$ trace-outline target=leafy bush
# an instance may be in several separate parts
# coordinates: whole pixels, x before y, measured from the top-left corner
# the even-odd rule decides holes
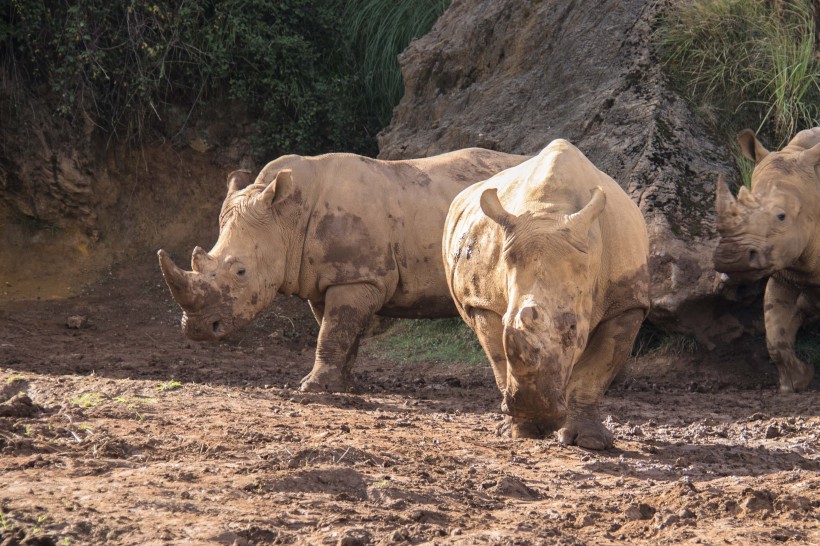
[[[732,135],[745,126],[751,126],[769,137],[772,146],[784,144],[798,130],[816,125],[820,114],[820,59],[815,41],[815,20],[811,0],[697,0],[677,2],[662,23],[659,34],[664,61],[672,78],[715,126]]]
[[[89,122],[127,141],[143,135],[148,127],[160,127],[167,119],[170,105],[184,109],[184,123],[202,106],[218,107],[225,99],[241,101],[256,121],[256,149],[268,158],[284,152],[305,153],[334,150],[375,152],[374,134],[388,121],[389,112],[401,97],[394,84],[398,68],[394,58],[412,37],[426,32],[448,2],[436,0],[439,10],[434,14],[424,2],[317,0],[206,0],[198,3],[181,0],[87,0],[83,2],[46,2],[42,0],[13,0],[0,7],[0,62],[18,105],[29,96],[51,91],[56,113],[79,127]],[[392,32],[393,37],[367,49],[373,32]],[[373,47],[378,47],[382,63],[394,65],[383,69],[372,63]],[[412,15],[422,7],[429,12],[423,22]],[[361,21],[387,17],[368,26]],[[377,85],[384,77],[393,87]]]

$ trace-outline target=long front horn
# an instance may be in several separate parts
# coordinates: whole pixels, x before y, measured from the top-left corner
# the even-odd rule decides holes
[[[192,277],[195,273],[185,271],[179,268],[165,251],[161,249],[158,252],[159,263],[163,274],[164,279],[170,290],[175,301],[184,309],[193,307],[197,302],[197,297],[196,293],[193,289],[193,282]]]
[[[736,204],[736,200],[728,186],[722,174],[719,174],[716,186],[716,208],[718,216],[721,216],[728,213]]]

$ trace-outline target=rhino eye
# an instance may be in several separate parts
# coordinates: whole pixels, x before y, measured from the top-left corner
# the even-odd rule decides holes
[[[239,268],[236,272],[237,276],[244,276],[246,272],[245,268]]]
[[[777,215],[777,219],[782,222],[783,220],[784,222],[786,218],[786,214],[784,213],[780,213],[778,214]]]

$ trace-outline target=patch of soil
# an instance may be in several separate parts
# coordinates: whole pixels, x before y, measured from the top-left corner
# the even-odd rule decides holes
[[[601,411],[616,438],[615,449],[599,453],[560,445],[556,440],[514,440],[496,436],[500,399],[489,367],[427,362],[411,365],[361,356],[354,371],[360,391],[353,394],[302,394],[295,389],[312,366],[317,327],[305,303],[283,297],[248,328],[225,342],[206,344],[186,340],[179,329],[179,313],[162,281],[154,256],[146,254],[136,263],[121,264],[73,299],[5,302],[0,305],[0,406],[37,409],[0,415],[0,544],[375,544],[398,543],[499,544],[716,544],[820,543],[820,395],[817,390],[797,395],[776,395],[774,368],[762,358],[683,355],[634,361],[607,394]],[[67,327],[68,317],[86,317],[74,327]]]

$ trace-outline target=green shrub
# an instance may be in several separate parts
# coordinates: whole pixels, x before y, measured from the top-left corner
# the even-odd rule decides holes
[[[83,2],[46,2],[42,0],[13,0],[0,6],[0,64],[13,89],[5,91],[21,105],[32,95],[43,97],[48,92],[56,113],[80,128],[89,122],[108,133],[130,142],[150,128],[167,130],[170,111],[183,110],[182,127],[206,107],[221,107],[226,99],[241,102],[256,122],[255,148],[267,159],[283,153],[312,153],[335,150],[375,153],[375,137],[402,94],[394,87],[398,68],[395,57],[411,38],[426,32],[448,2],[437,0],[434,14],[426,3],[413,0],[372,2],[334,0],[215,0],[196,2],[164,0],[87,0]],[[392,37],[373,46],[371,33],[393,32]],[[375,47],[378,51],[389,68],[377,67],[371,60]],[[415,14],[428,9],[427,19],[420,20]],[[381,85],[382,78],[393,83],[386,87]]]
[[[820,59],[816,53],[814,8],[810,0],[769,1],[757,0],[697,0],[676,2],[662,22],[658,34],[663,58],[671,78],[716,128],[732,135],[745,126],[749,126],[769,137],[772,147],[783,145],[797,130],[816,125],[820,114]]]

